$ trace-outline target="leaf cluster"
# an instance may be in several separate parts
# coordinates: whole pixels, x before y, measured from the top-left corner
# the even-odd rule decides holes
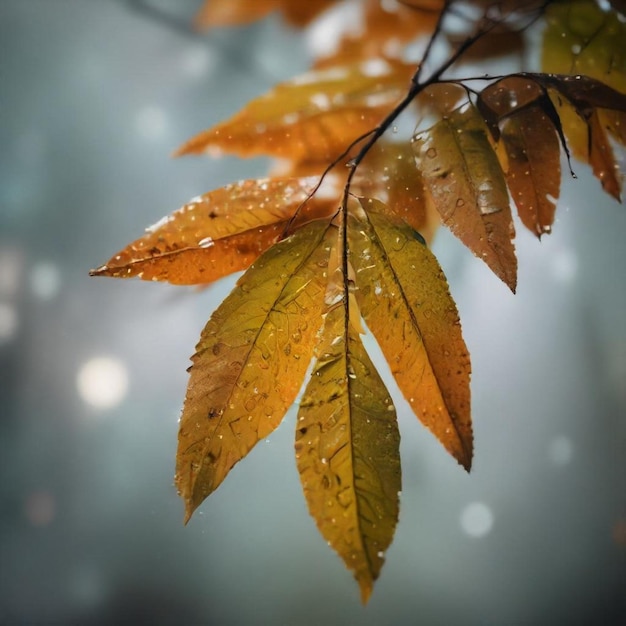
[[[366,325],[376,339],[400,389],[419,419],[466,470],[471,468],[473,444],[470,411],[470,363],[457,312],[444,276],[428,246],[439,223],[445,225],[514,292],[517,282],[512,204],[524,226],[539,237],[552,231],[559,194],[562,156],[588,162],[605,191],[619,201],[623,185],[613,146],[626,140],[626,62],[622,43],[626,32],[619,2],[610,11],[590,0],[567,2],[468,2],[404,0],[393,3],[368,0],[361,4],[362,31],[346,33],[332,54],[316,60],[310,72],[279,84],[229,118],[186,142],[177,153],[277,157],[283,164],[270,177],[233,183],[199,196],[156,224],[91,274],[204,286],[233,272],[244,270],[233,291],[211,316],[195,349],[180,427],[175,481],[186,506],[186,520],[248,452],[279,425],[312,370],[299,405],[295,441],[297,465],[308,506],[322,534],[356,576],[365,601],[379,573],[398,520],[400,481],[399,437],[394,403],[360,340]],[[197,25],[211,27],[250,22],[278,9],[294,25],[303,26],[337,1],[209,0],[197,16]],[[543,22],[543,73],[522,71],[503,76],[458,77],[466,60],[485,62],[504,53],[523,53],[527,28]],[[406,44],[426,33],[428,44],[419,64],[406,60]],[[408,138],[394,132],[396,119],[403,113],[421,123]],[[442,44],[449,49],[444,61],[433,62],[433,49]],[[452,15],[465,26],[462,32],[450,30],[447,19]]]

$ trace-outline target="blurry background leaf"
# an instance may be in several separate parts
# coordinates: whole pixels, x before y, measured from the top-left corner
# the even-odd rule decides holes
[[[235,116],[201,133],[187,142],[178,150],[178,154],[220,153],[224,152],[246,157],[263,154],[296,160],[331,160],[338,156],[352,141],[372,129],[404,94],[415,65],[393,60],[376,59],[355,64],[336,66],[310,72],[278,85],[265,95],[251,101]]]
[[[230,0],[205,0],[195,19],[196,25],[201,28],[238,25],[255,21],[264,17],[269,13],[275,10],[282,11],[286,19],[291,23],[298,26],[303,26],[338,0],[307,0],[303,2],[291,2],[287,0]]]

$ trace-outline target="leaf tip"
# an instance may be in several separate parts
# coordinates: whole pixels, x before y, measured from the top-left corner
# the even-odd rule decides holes
[[[196,508],[196,507],[190,498],[185,501],[185,512],[184,516],[183,523],[186,526],[190,520]]]
[[[99,267],[94,269],[90,269],[89,272],[89,276],[91,277],[103,275],[107,272],[108,268],[106,265],[103,265]]]
[[[359,582],[361,598],[361,602],[364,606],[369,602],[373,589],[373,582],[369,579],[361,579],[357,582]]]
[[[473,457],[471,453],[469,453],[467,457],[461,461],[461,465],[469,475],[471,472]]]

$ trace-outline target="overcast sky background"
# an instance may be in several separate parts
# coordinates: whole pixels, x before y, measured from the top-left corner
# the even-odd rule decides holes
[[[518,228],[519,288],[516,297],[446,232],[439,234],[434,247],[449,278],[473,361],[474,470],[467,476],[420,425],[396,393],[402,440],[403,486],[400,523],[369,606],[361,607],[357,585],[318,533],[302,496],[293,455],[294,412],[232,472],[185,529],[182,504],[172,487],[177,424],[186,384],[188,359],[210,313],[232,286],[232,279],[201,293],[159,284],[89,278],[87,272],[193,196],[241,178],[264,174],[264,163],[194,158],[171,160],[169,154],[188,137],[225,117],[275,82],[307,69],[302,37],[274,19],[244,29],[196,35],[119,0],[0,0],[0,624],[191,624],[307,626],[317,624],[523,625],[624,624],[626,577],[626,289],[626,209],[604,195],[584,165],[575,166],[580,179],[564,186],[554,233],[540,242]],[[198,1],[154,3],[183,21],[191,15]]]

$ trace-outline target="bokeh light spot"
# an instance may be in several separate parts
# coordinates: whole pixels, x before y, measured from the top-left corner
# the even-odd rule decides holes
[[[215,57],[207,47],[198,45],[188,48],[182,56],[181,61],[181,69],[183,73],[191,78],[200,78],[205,77],[215,68]]]
[[[557,436],[550,444],[548,454],[550,461],[557,466],[564,466],[570,463],[573,455],[573,446],[571,440],[564,436]]]
[[[33,294],[41,300],[49,300],[55,297],[59,291],[61,281],[59,269],[53,263],[47,262],[41,262],[34,266],[30,274],[30,284]]]
[[[494,519],[492,511],[488,506],[481,502],[474,502],[467,505],[461,513],[460,522],[463,532],[472,537],[480,538],[489,534],[493,526]]]
[[[555,254],[551,264],[551,272],[555,280],[562,283],[571,283],[576,279],[578,272],[578,261],[575,255],[570,250],[562,250]]]
[[[80,397],[88,404],[96,408],[104,409],[111,408],[120,404],[126,396],[128,388],[128,376],[127,369],[121,360],[109,357],[95,357],[84,363],[79,370],[77,377],[77,386]]]
[[[164,137],[168,128],[168,121],[166,113],[160,107],[154,106],[147,106],[138,111],[135,120],[137,132],[144,138],[150,140],[158,140]]]

